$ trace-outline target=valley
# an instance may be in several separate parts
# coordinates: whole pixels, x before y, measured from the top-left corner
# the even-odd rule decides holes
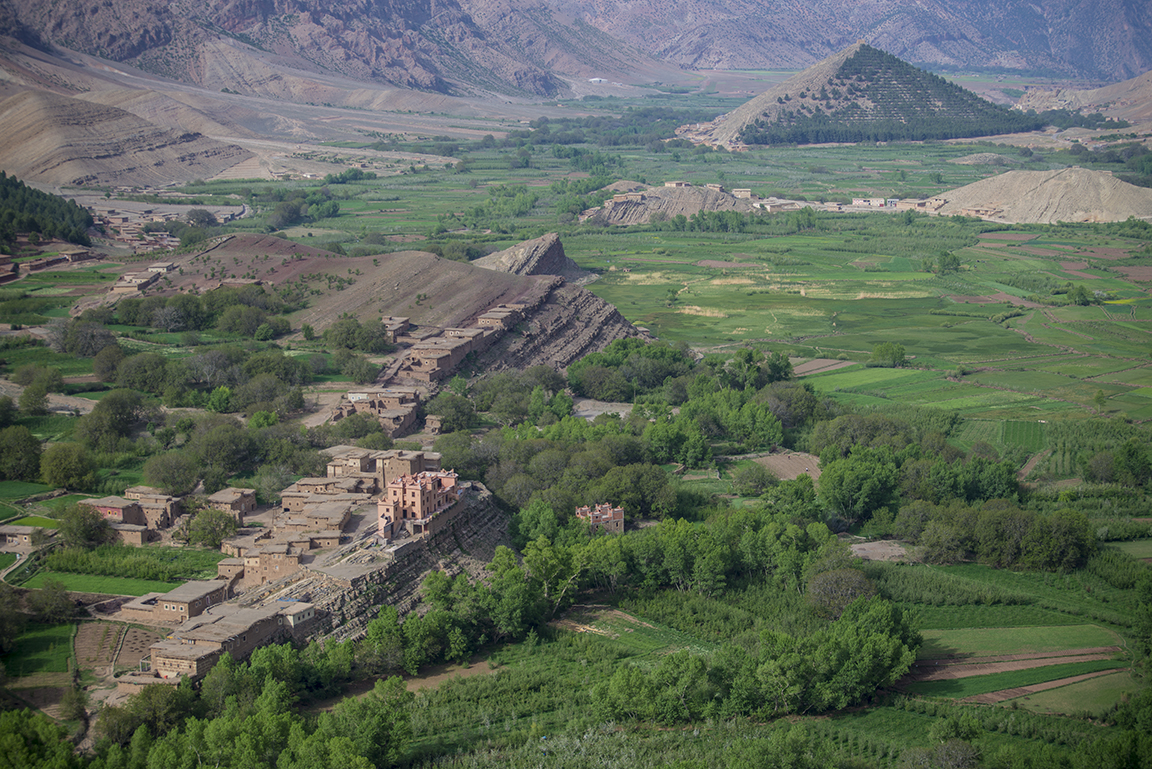
[[[753,4],[705,9],[675,46],[642,33],[643,6],[443,6],[440,26],[413,8],[368,2],[324,16],[316,7],[151,8],[136,37],[112,37],[110,15],[141,11],[124,0],[98,10],[82,36],[58,6],[33,12],[10,0],[0,11],[26,25],[1,53],[0,125],[14,140],[0,150],[0,524],[0,731],[20,766],[508,766],[1087,767],[1139,765],[1148,758],[1152,434],[1152,171],[1140,78],[1110,90],[1072,89],[1141,66],[1140,41],[1118,40],[1089,64],[1054,52],[1035,67],[1076,77],[1036,106],[1087,105],[1125,122],[1054,112],[1029,131],[943,140],[745,143],[724,116],[771,122],[774,105],[829,107],[840,58],[803,72],[681,70],[669,62],[732,66],[727,46]],[[1001,37],[927,40],[900,35],[921,58],[954,66],[992,55],[1004,73],[955,77],[1003,104],[1046,84]],[[849,44],[825,28],[826,39],[742,64],[802,67]],[[50,56],[41,43],[69,36],[76,48]],[[930,3],[917,20],[951,17]],[[900,15],[879,36],[911,27]]]

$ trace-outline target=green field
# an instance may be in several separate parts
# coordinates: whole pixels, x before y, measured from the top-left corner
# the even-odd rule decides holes
[[[39,516],[28,516],[8,522],[14,525],[34,526],[44,528],[56,529],[59,525],[57,521]]]
[[[14,647],[3,659],[7,675],[14,677],[28,676],[40,673],[62,673],[69,671],[69,661],[73,658],[72,641],[76,626],[71,624],[49,626],[32,624],[16,640]]]
[[[1088,713],[1099,717],[1117,703],[1141,690],[1145,685],[1144,681],[1136,678],[1128,671],[1121,671],[1006,701],[1010,705],[1018,704],[1022,707],[1033,712],[1051,714],[1073,714]]]
[[[0,571],[6,569],[16,562],[18,556],[14,553],[0,553]]]
[[[956,656],[990,656],[1007,654],[1057,652],[1073,649],[1123,645],[1123,640],[1114,632],[1095,625],[1074,625],[1070,626],[1044,627],[984,628],[921,631],[925,642],[918,654],[919,659],[929,659]]]
[[[1117,549],[1133,557],[1143,559],[1152,559],[1152,539],[1142,539],[1129,541],[1108,543],[1108,547]]]
[[[1099,671],[1120,668],[1124,664],[1112,659],[1089,662],[1061,664],[1010,672],[939,681],[921,681],[908,684],[907,689],[910,693],[931,697],[962,698],[1020,687],[1028,686]]]
[[[48,579],[62,582],[68,591],[86,592],[110,595],[139,596],[151,592],[167,592],[182,584],[139,579],[66,573],[62,572],[40,571],[21,586],[28,588],[40,588]]]
[[[4,481],[0,481],[0,500],[16,500],[37,494],[43,493],[52,490],[52,487],[41,484],[9,480]]]

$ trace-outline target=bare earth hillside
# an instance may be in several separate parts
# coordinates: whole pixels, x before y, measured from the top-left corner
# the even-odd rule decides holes
[[[1108,173],[1076,168],[1054,171],[1012,171],[976,182],[940,195],[949,201],[938,212],[943,215],[958,214],[965,210],[990,209],[999,211],[988,216],[994,220],[1015,223],[1091,222],[1122,221],[1131,216],[1147,220],[1152,219],[1152,190],[1134,186],[1114,178]]]
[[[1035,89],[1028,91],[1016,105],[1021,109],[1033,109],[1039,112],[1051,109],[1081,109],[1087,112],[1101,112],[1108,116],[1136,123],[1152,121],[1152,70],[1134,78],[1100,88],[1088,90],[1060,89],[1051,90]]]
[[[122,110],[45,92],[21,91],[0,101],[0,167],[22,178],[50,184],[69,185],[150,184],[155,186],[210,177],[250,157],[251,153],[238,146],[213,140],[199,134],[160,128]]]

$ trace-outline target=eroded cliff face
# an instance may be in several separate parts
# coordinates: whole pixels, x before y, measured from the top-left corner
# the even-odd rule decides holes
[[[558,280],[540,303],[527,312],[527,320],[521,327],[508,333],[480,357],[480,366],[488,371],[517,370],[536,365],[544,365],[561,370],[590,352],[602,350],[617,339],[636,337],[650,339],[649,335],[629,323],[615,307],[583,288],[566,284]]]
[[[518,275],[554,275],[564,277],[566,281],[574,283],[590,282],[596,276],[582,269],[565,254],[559,235],[554,232],[539,238],[524,242],[505,250],[488,255],[471,263],[476,266],[496,271],[507,272]]]

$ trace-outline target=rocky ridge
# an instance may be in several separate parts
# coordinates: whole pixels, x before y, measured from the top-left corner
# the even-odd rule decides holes
[[[643,191],[638,198],[606,201],[601,208],[586,213],[586,221],[596,224],[624,226],[669,220],[677,216],[688,217],[701,211],[737,211],[746,214],[756,209],[749,199],[735,197],[729,193],[704,187],[655,187]]]
[[[472,262],[474,266],[501,272],[506,272],[518,275],[557,275],[572,283],[586,283],[595,279],[595,275],[582,269],[566,256],[558,234],[551,233],[539,238],[521,243],[508,249],[488,255]]]
[[[1152,70],[1134,78],[1100,88],[1087,90],[1067,89],[1031,89],[1017,103],[1017,108],[1024,110],[1032,109],[1038,112],[1054,109],[1082,110],[1089,113],[1101,112],[1107,116],[1136,123],[1152,121]]]

